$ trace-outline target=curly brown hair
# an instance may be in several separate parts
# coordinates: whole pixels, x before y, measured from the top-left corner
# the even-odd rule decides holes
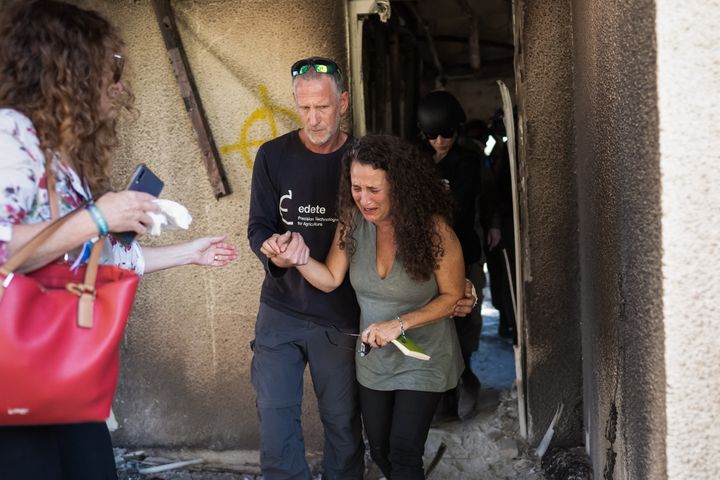
[[[424,281],[431,277],[445,251],[440,234],[436,228],[436,218],[440,217],[452,226],[452,199],[448,190],[442,182],[431,158],[416,147],[399,138],[387,135],[367,135],[352,144],[344,156],[339,190],[338,205],[340,228],[340,247],[352,256],[356,250],[356,240],[353,235],[357,224],[356,217],[357,207],[352,195],[350,171],[353,162],[383,170],[390,187],[390,212],[397,248],[396,256],[400,259],[409,276],[417,281]]]
[[[42,149],[48,158],[54,152],[63,152],[78,174],[87,181],[94,195],[102,194],[110,188],[108,176],[110,152],[117,143],[116,122],[115,116],[102,115],[100,109],[103,89],[108,87],[107,83],[115,54],[121,55],[125,44],[114,27],[97,13],[59,2],[48,0],[17,1],[0,13],[0,107],[16,109],[30,118],[36,130]],[[113,110],[131,109],[133,96],[128,87],[123,83],[124,93],[113,99]]]

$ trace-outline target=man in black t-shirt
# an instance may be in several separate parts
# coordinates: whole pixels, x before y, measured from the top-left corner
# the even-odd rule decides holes
[[[266,275],[263,283],[253,345],[252,382],[256,389],[261,441],[261,466],[264,480],[312,478],[305,456],[303,435],[300,423],[304,369],[309,365],[325,435],[323,466],[325,479],[362,479],[364,446],[362,441],[354,363],[354,337],[343,334],[358,332],[359,308],[348,279],[332,293],[323,293],[306,282],[293,266],[307,261],[307,247],[286,241],[293,231],[301,233],[310,249],[309,254],[322,261],[326,256],[334,236],[337,220],[335,211],[342,156],[352,138],[340,130],[340,121],[349,104],[348,92],[343,89],[341,72],[336,63],[329,59],[314,57],[296,62],[292,67],[293,95],[303,127],[264,144],[257,153],[253,171],[248,233],[251,247],[265,267]],[[271,251],[263,248],[268,242],[283,243],[284,253],[267,255]]]

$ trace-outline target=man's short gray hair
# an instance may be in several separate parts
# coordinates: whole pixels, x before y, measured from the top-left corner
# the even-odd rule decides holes
[[[336,95],[338,99],[344,90],[343,85],[343,76],[339,70],[331,74],[329,73],[318,73],[313,66],[310,66],[306,73],[293,77],[292,81],[293,93],[295,92],[295,87],[298,81],[310,81],[322,78],[323,76],[327,76],[331,77]]]

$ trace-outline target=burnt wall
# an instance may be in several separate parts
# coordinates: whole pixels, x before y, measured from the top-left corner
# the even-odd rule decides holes
[[[655,10],[653,0],[642,0],[637,2],[575,0],[573,4],[576,145],[580,239],[580,261],[585,419],[590,451],[596,479],[665,479],[665,381],[661,265],[661,222],[656,73]]]
[[[563,413],[555,430],[553,446],[578,445],[582,443],[582,401],[581,346],[579,310],[578,221],[574,153],[572,24],[570,2],[566,0],[521,0],[515,2],[514,10],[517,48],[516,65],[516,88],[519,111],[519,138],[521,226],[525,321],[523,336],[525,347],[525,385],[529,441],[535,446],[545,433],[558,407],[563,404]]]

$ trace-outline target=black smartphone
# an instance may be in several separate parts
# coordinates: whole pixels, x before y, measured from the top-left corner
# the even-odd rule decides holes
[[[164,182],[157,177],[145,164],[140,164],[136,169],[128,185],[127,190],[139,191],[151,194],[157,198],[164,187]],[[133,241],[136,236],[136,232],[130,230],[129,232],[115,233],[112,235],[124,244],[128,245]]]

